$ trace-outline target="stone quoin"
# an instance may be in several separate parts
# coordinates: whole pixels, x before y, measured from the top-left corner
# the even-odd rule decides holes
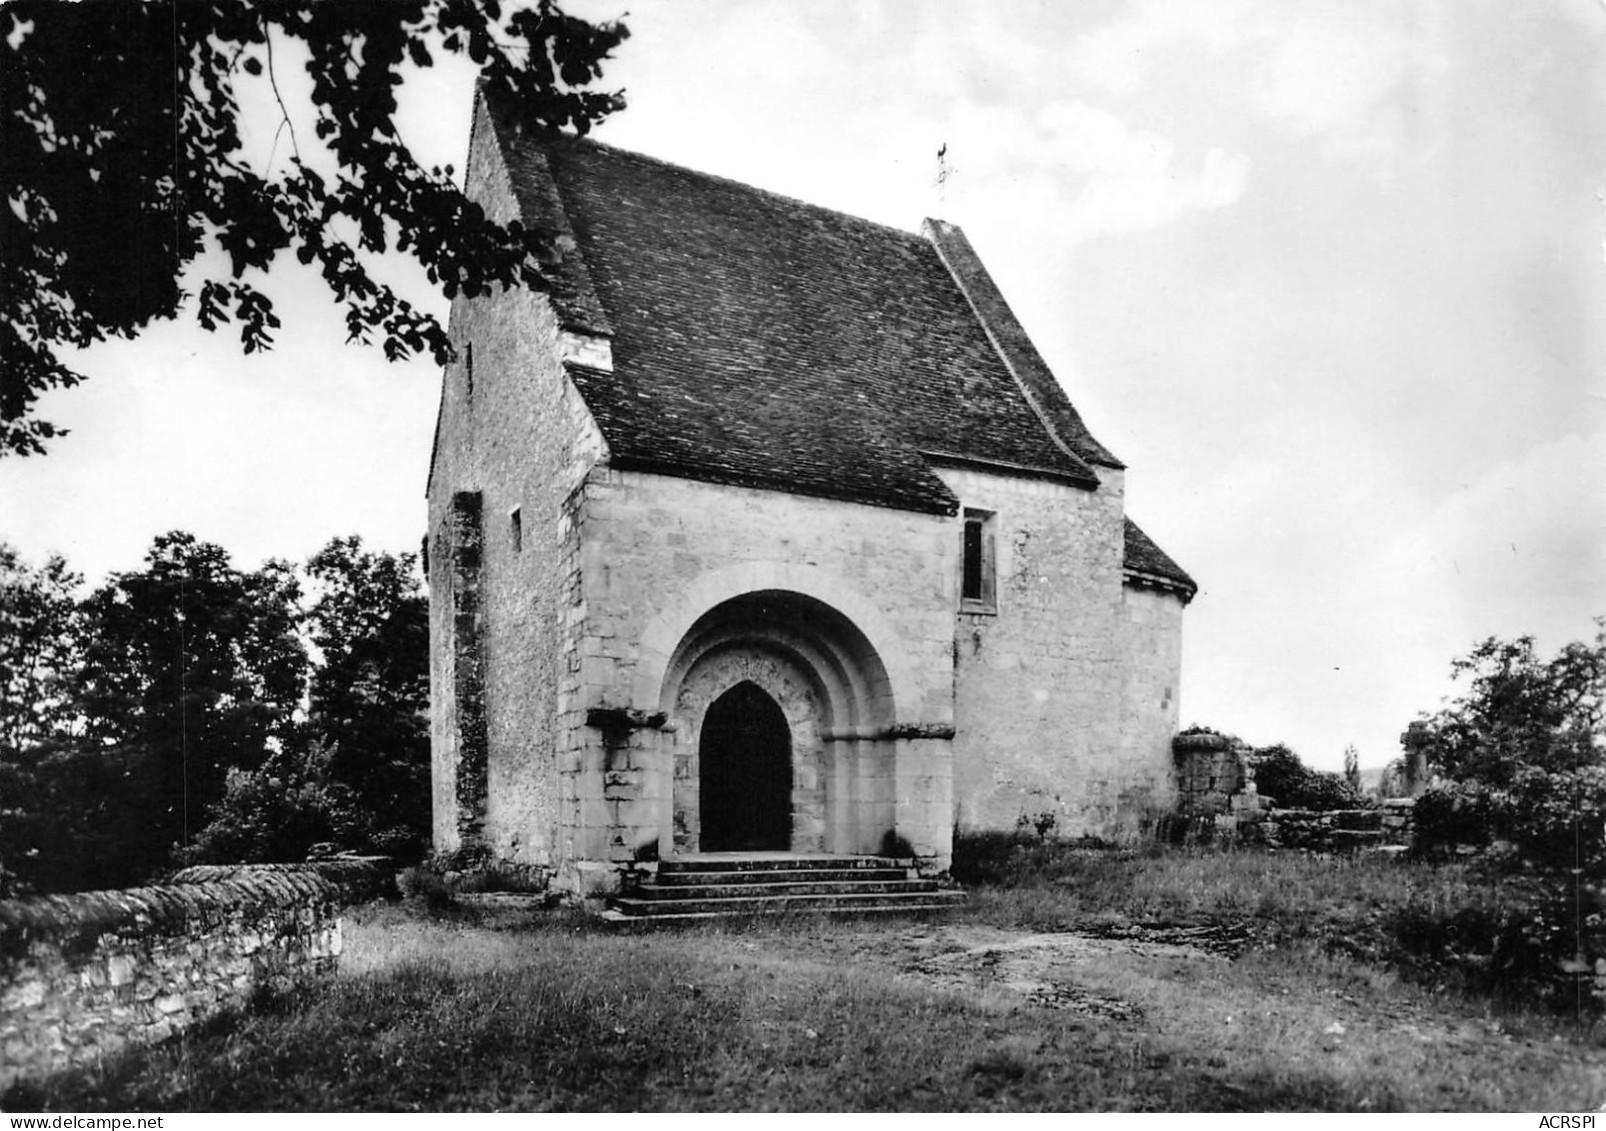
[[[640,863],[707,851],[913,855],[928,872],[947,869],[955,829],[1013,829],[1022,819],[1070,835],[1129,836],[1170,806],[1183,612],[1196,584],[1123,513],[1124,466],[1091,435],[957,226],[936,220],[909,234],[580,138],[527,135],[513,111],[481,96],[475,106],[466,187],[491,216],[546,229],[559,249],[547,293],[518,288],[454,302],[451,329],[459,359],[446,370],[428,484],[435,848],[549,871],[558,888],[599,893]]]

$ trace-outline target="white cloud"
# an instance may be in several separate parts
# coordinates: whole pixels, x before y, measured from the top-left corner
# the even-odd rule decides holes
[[[1205,588],[1188,613],[1184,717],[1232,729],[1254,742],[1287,741],[1311,764],[1336,770],[1344,743],[1357,742],[1366,765],[1380,764],[1397,753],[1397,735],[1412,717],[1435,709],[1453,691],[1449,664],[1484,637],[1534,634],[1545,653],[1592,634],[1591,617],[1606,612],[1606,428],[1563,436],[1488,470],[1414,520],[1402,525],[1384,481],[1352,481],[1337,451],[1303,446],[1297,463],[1245,456],[1233,460],[1157,527]],[[1165,506],[1152,506],[1138,515],[1165,514]]]
[[[1467,637],[1535,633],[1558,645],[1587,630],[1589,617],[1606,611],[1606,429],[1598,427],[1592,435],[1569,434],[1534,449],[1520,459],[1495,464],[1481,477],[1443,500],[1427,518],[1399,536],[1378,563],[1398,600],[1410,599],[1433,632]]]
[[[1249,4],[1226,0],[1216,3],[1138,4],[1129,17],[1086,31],[1070,49],[1071,69],[1085,82],[1112,95],[1131,97],[1153,86],[1174,86],[1178,69],[1203,66],[1216,96],[1234,99],[1297,136],[1317,142],[1328,159],[1346,160],[1384,176],[1413,149],[1431,150],[1440,132],[1453,78],[1448,55],[1448,11],[1440,0],[1401,5],[1391,2],[1324,5]]]
[[[1212,146],[1197,162],[1181,161],[1175,141],[1154,132],[1133,129],[1114,113],[1076,101],[1050,102],[1029,122],[1009,111],[968,105],[956,119],[954,151],[969,192],[980,198],[1003,198],[1011,203],[1010,211],[1028,218],[1039,229],[1053,228],[1073,240],[1146,231],[1165,226],[1190,211],[1224,208],[1239,199],[1248,181],[1249,157]]]

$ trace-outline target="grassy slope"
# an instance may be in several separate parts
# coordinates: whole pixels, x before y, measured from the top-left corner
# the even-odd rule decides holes
[[[154,1050],[130,1053],[94,1071],[62,1075],[6,1105],[92,1110],[687,1109],[716,1110],[1202,1110],[1577,1109],[1606,1101],[1597,1041],[1535,1016],[1489,1016],[1474,1003],[1398,983],[1389,973],[1318,944],[1320,938],[1369,921],[1400,900],[1452,898],[1466,882],[1441,871],[1401,868],[1388,872],[1301,857],[1081,856],[1037,867],[1008,887],[980,891],[954,924],[788,922],[733,929],[618,936],[562,915],[512,931],[464,918],[431,921],[399,907],[371,909],[351,927],[343,975],[323,991],[279,1002]],[[1130,1004],[1126,1014],[1043,1007],[980,970],[949,984],[918,974],[913,957],[951,949],[963,934],[1016,937],[1024,927],[1082,927],[1117,934],[1138,921],[1226,925],[1259,941],[1235,961],[1187,952],[1105,949],[1082,956],[1072,971],[1077,992]]]

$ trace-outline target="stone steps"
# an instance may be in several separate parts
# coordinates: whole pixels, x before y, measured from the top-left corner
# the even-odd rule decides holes
[[[673,888],[696,886],[740,885],[745,886],[796,883],[852,883],[897,882],[919,877],[912,869],[892,868],[870,868],[850,869],[822,868],[818,869],[775,869],[752,871],[729,869],[701,872],[659,872],[654,882],[656,887]]]
[[[948,892],[943,900],[927,903],[906,902],[882,906],[866,906],[827,908],[803,908],[769,907],[753,910],[729,909],[692,913],[669,910],[655,910],[648,914],[640,914],[622,910],[610,905],[598,916],[603,922],[622,927],[635,926],[650,927],[655,925],[735,920],[794,913],[850,916],[855,917],[882,915],[927,915],[941,913],[962,902],[962,892]]]
[[[915,860],[888,857],[778,852],[752,853],[721,852],[684,854],[661,861],[658,865],[658,876],[717,871],[764,872],[768,871],[877,870],[895,869],[907,872],[915,868]]]
[[[774,854],[699,854],[660,861],[655,875],[642,876],[609,902],[603,918],[613,922],[664,922],[794,913],[851,914],[923,913],[943,910],[964,899],[962,892],[944,887],[935,879],[919,875],[912,862],[881,857]]]
[[[926,893],[941,890],[934,879],[911,879],[903,878],[861,881],[819,880],[812,877],[807,879],[769,880],[755,881],[750,876],[734,882],[666,886],[657,884],[639,886],[631,895],[644,901],[682,902],[688,899],[772,899],[781,897],[890,894],[911,892]]]

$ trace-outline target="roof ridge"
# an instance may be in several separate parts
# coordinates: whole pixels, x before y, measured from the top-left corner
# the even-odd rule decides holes
[[[902,237],[912,245],[926,246],[929,242],[917,228],[905,228],[883,223],[773,190],[750,184],[724,175],[693,168],[667,159],[625,148],[599,139],[590,134],[558,129],[544,138],[532,131],[529,138],[537,145],[545,147],[555,142],[594,147],[626,159],[651,164],[704,180],[723,183],[743,191],[848,220],[855,224],[891,233]],[[501,96],[481,80],[476,93],[488,101],[501,100]],[[522,133],[524,128],[511,107],[506,107],[508,119]]]
[[[746,193],[765,197],[781,203],[828,214],[832,217],[846,220],[854,224],[890,233],[902,238],[912,246],[929,246],[929,241],[918,231],[884,223],[773,190],[750,184],[724,175],[697,169],[663,158],[628,149],[585,135],[562,131],[554,137],[565,144],[595,147],[622,158],[654,165],[699,179],[721,183]]]

